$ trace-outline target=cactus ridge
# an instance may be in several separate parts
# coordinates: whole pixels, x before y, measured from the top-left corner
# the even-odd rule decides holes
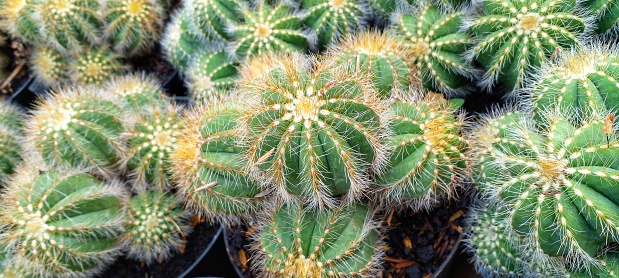
[[[91,47],[78,55],[71,65],[71,77],[75,83],[88,85],[86,84],[100,85],[114,76],[120,75],[124,72],[126,67],[122,62],[121,57],[106,46],[99,47]]]
[[[130,199],[128,209],[128,222],[126,226],[126,231],[121,239],[124,245],[128,246],[127,256],[134,259],[142,262],[148,265],[158,261],[164,261],[170,257],[173,253],[178,251],[185,243],[185,236],[191,232],[192,228],[188,220],[187,213],[180,205],[176,198],[161,191],[142,191]]]
[[[469,52],[467,57],[471,60],[477,60],[485,67],[486,71],[480,84],[489,89],[498,81],[502,82],[507,88],[521,88],[525,78],[531,74],[534,69],[546,63],[557,49],[568,49],[576,45],[583,34],[589,20],[577,9],[577,0],[563,0],[557,1],[537,0],[524,2],[511,0],[483,0],[482,4],[483,12],[470,20],[467,24],[469,30],[480,40]]]
[[[474,67],[460,55],[472,47],[474,40],[467,34],[461,31],[460,26],[464,20],[464,12],[458,11],[445,13],[432,5],[426,5],[416,14],[396,14],[391,29],[406,43],[409,50],[406,55],[410,57],[411,63],[416,66],[423,86],[427,89],[447,93],[455,92],[469,82],[476,74]]]
[[[36,16],[36,9],[40,3],[36,0],[4,0],[0,6],[0,28],[7,32],[11,36],[19,38],[24,41],[37,41],[41,39],[42,35],[40,29],[40,21]]]
[[[195,101],[201,103],[206,103],[214,99],[215,100],[227,95],[234,86],[238,76],[238,71],[239,63],[228,55],[223,49],[211,51],[204,51],[196,55],[187,73],[187,81],[190,93]]]
[[[238,144],[236,127],[241,115],[239,111],[242,106],[234,99],[223,99],[208,105],[199,104],[186,113],[183,118],[185,129],[182,136],[177,140],[177,147],[170,157],[174,173],[172,177],[177,184],[177,192],[186,201],[186,205],[194,211],[212,220],[235,223],[244,218],[250,216],[263,206],[265,198],[261,197],[263,190],[258,180],[251,179],[245,172],[246,161],[241,154],[243,150]]]
[[[177,11],[172,17],[166,28],[164,35],[162,37],[161,44],[167,59],[175,68],[182,72],[186,71],[189,63],[196,53],[202,49],[207,40],[204,36],[194,31],[190,27],[191,18],[190,16],[190,12],[184,8]]]
[[[33,72],[34,76],[38,82],[51,87],[59,86],[67,82],[70,78],[69,70],[70,64],[70,58],[57,51],[55,48],[43,45],[36,45],[31,54],[29,63]]]
[[[319,48],[325,47],[343,37],[354,33],[365,25],[369,14],[369,8],[366,3],[358,0],[302,0],[300,6],[304,9],[305,17],[305,24],[317,34],[317,43]]]
[[[60,170],[38,171],[36,166],[27,165],[19,169],[5,190],[0,207],[0,220],[5,225],[0,234],[0,241],[6,250],[13,250],[15,261],[23,264],[34,277],[60,276],[65,277],[85,277],[97,274],[121,252],[116,238],[122,233],[125,214],[123,204],[126,200],[126,193],[118,182],[104,183],[82,170]]]
[[[240,131],[244,133],[244,143],[251,171],[265,174],[271,179],[270,184],[282,199],[288,202],[300,199],[311,207],[333,207],[338,203],[334,196],[345,194],[345,203],[356,199],[368,187],[368,177],[364,174],[371,164],[381,165],[385,158],[384,149],[380,142],[381,131],[384,127],[379,115],[385,111],[382,103],[365,76],[355,76],[340,70],[317,66],[313,71],[303,65],[309,64],[305,57],[298,55],[284,55],[271,60],[275,65],[263,65],[262,69],[269,70],[261,75],[253,72],[249,75],[259,76],[259,80],[241,80],[238,90],[246,96],[250,108],[245,110]]]
[[[318,211],[285,205],[272,214],[265,215],[265,219],[261,220],[260,232],[254,234],[254,244],[250,247],[258,266],[258,274],[263,277],[379,277],[380,268],[380,259],[383,255],[383,244],[378,223],[373,220],[373,213],[371,209],[360,204],[355,204],[333,210]]]
[[[163,6],[156,0],[113,0],[106,3],[105,14],[106,26],[104,33],[107,37],[111,37],[114,44],[114,50],[121,52],[126,52],[133,55],[142,53],[152,48],[159,38],[159,34],[163,26],[164,12]]]
[[[243,16],[242,9],[247,7],[249,3],[244,0],[188,0],[185,7],[189,12],[190,10],[191,25],[195,32],[200,33],[206,37],[212,38],[217,41],[224,41],[232,39],[232,37],[229,33],[229,28],[230,24],[238,24],[242,22]]]
[[[52,46],[56,47],[58,51],[65,53],[83,50],[83,46],[88,44],[97,45],[100,41],[100,30],[103,25],[102,20],[101,11],[103,4],[98,0],[49,0],[41,2],[40,10],[37,14],[41,21],[41,29],[44,36]]]

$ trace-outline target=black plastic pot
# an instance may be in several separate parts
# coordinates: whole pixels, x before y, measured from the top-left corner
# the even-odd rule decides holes
[[[34,78],[30,77],[29,77],[7,98],[7,101],[14,104],[18,104],[24,107],[30,107],[33,103],[35,97],[31,95],[31,94],[27,92],[28,90],[29,85],[33,82]]]

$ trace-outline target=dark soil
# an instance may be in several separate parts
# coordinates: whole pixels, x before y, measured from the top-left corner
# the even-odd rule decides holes
[[[187,243],[183,254],[176,254],[170,259],[160,264],[156,263],[148,266],[144,266],[139,262],[132,260],[122,256],[102,274],[98,277],[112,278],[116,277],[153,278],[159,277],[164,278],[168,278],[177,277],[184,272],[196,262],[204,251],[210,247],[220,226],[218,225],[211,225],[207,223],[202,223],[195,226],[194,230],[187,239]]]
[[[233,227],[226,229],[224,234],[224,238],[228,255],[232,264],[236,269],[238,276],[242,273],[242,277],[253,277],[252,272],[251,262],[249,259],[248,247],[251,242],[248,235],[251,231],[248,233],[248,226],[233,226]]]
[[[463,224],[470,199],[468,195],[460,193],[459,199],[451,201],[429,212],[423,211],[415,213],[411,210],[407,210],[388,218],[389,228],[386,238],[388,246],[386,253],[386,260],[383,264],[384,268],[383,277],[391,278],[402,277],[410,278],[425,277],[432,277],[445,261],[458,242],[463,229]]]
[[[0,95],[5,98],[18,91],[23,89],[31,79],[32,75],[29,71],[26,60],[29,55],[29,51],[22,43],[15,41],[7,41],[7,46],[0,48],[0,50],[7,55],[10,61],[8,68],[4,69],[0,69],[7,72],[7,78],[0,80]]]

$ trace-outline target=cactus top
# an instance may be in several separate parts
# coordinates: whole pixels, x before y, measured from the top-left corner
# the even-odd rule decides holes
[[[300,5],[305,11],[306,15],[305,19],[305,23],[309,28],[315,32],[318,38],[318,47],[325,47],[343,37],[354,33],[364,25],[368,11],[362,5],[362,1],[356,0],[303,0]]]

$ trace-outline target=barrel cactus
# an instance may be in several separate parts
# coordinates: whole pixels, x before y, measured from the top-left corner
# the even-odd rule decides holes
[[[185,236],[189,234],[192,228],[189,222],[188,215],[176,198],[163,192],[164,191],[142,191],[130,199],[127,210],[127,219],[126,230],[121,239],[123,245],[127,246],[127,257],[140,261],[147,265],[157,262],[163,262],[174,253],[179,251],[185,243]]]
[[[212,38],[219,41],[230,40],[231,36],[228,32],[231,25],[240,23],[242,21],[243,17],[241,10],[249,5],[249,1],[243,0],[190,0],[186,2],[186,9],[191,12],[188,13],[191,18],[191,23],[195,26],[194,28],[200,32],[206,37]]]
[[[418,75],[422,82],[423,87],[430,90],[448,93],[453,92],[467,84],[475,74],[474,68],[461,54],[471,48],[474,40],[467,34],[461,31],[461,25],[465,19],[462,11],[444,12],[435,6],[427,3],[418,13],[411,14],[401,13],[395,16],[391,28],[396,35],[404,42],[409,49],[406,56],[410,57],[410,62],[417,67]]]
[[[0,6],[0,28],[12,36],[20,39],[26,42],[34,42],[42,39],[42,35],[40,31],[40,21],[37,17],[35,12],[37,9],[40,1],[36,0],[4,0]]]
[[[8,176],[13,173],[18,164],[22,161],[23,150],[22,146],[23,136],[23,124],[24,116],[21,111],[17,108],[8,104],[2,104],[0,107],[0,181],[4,182]]]
[[[81,166],[93,167],[97,169],[103,174],[109,175],[115,172],[116,165],[123,153],[119,137],[123,129],[122,119],[123,111],[105,92],[79,87],[62,88],[54,94],[39,101],[37,109],[33,111],[26,125],[26,143],[29,149],[35,150],[48,163],[52,165]]]
[[[73,81],[78,84],[87,84],[100,85],[114,76],[120,75],[124,72],[125,68],[120,56],[104,45],[105,46],[94,47],[90,47],[76,57],[71,64],[71,77]]]
[[[305,23],[317,36],[318,47],[323,48],[345,36],[355,33],[364,26],[368,17],[368,11],[364,5],[368,5],[359,0],[301,0],[301,6],[306,12]]]
[[[221,48],[210,51],[204,51],[196,55],[187,73],[187,81],[190,94],[196,102],[206,103],[213,99],[217,99],[228,94],[233,87],[238,77],[238,71],[239,63]]]
[[[600,264],[596,256],[605,244],[619,240],[619,201],[615,192],[619,181],[619,165],[615,158],[619,153],[619,144],[616,137],[608,134],[616,134],[612,122],[594,118],[578,123],[571,122],[575,115],[554,110],[542,118],[545,122],[540,129],[534,124],[531,116],[521,113],[511,113],[507,117],[491,118],[477,130],[476,140],[480,172],[478,183],[481,190],[490,200],[501,200],[506,204],[510,226],[516,235],[524,237],[529,243],[526,248],[533,250],[532,260],[540,262],[547,261],[546,256],[562,258],[576,268],[586,268]]]
[[[35,165],[22,166],[3,192],[3,198],[0,204],[0,221],[4,226],[0,233],[0,243],[6,250],[11,250],[16,262],[23,262],[29,272],[35,277],[82,277],[96,274],[115,259],[120,252],[118,238],[123,229],[125,218],[124,204],[126,200],[126,193],[120,184],[103,182],[81,170],[58,170],[40,171]]]
[[[44,36],[51,45],[63,53],[72,52],[83,49],[85,45],[100,43],[100,30],[103,25],[102,20],[101,11],[103,4],[98,0],[48,0],[42,2],[38,8],[37,15],[40,19],[41,29]]]
[[[545,64],[557,49],[568,49],[576,45],[585,30],[586,20],[578,13],[577,0],[554,1],[540,0],[525,1],[507,0],[483,0],[480,14],[470,20],[468,28],[478,39],[478,43],[469,51],[469,60],[476,60],[482,64],[486,71],[483,76],[481,84],[489,89],[498,81],[509,89],[522,87],[524,79],[532,73],[535,68]]]
[[[380,270],[380,261],[382,254],[382,243],[379,230],[378,223],[373,220],[373,210],[361,204],[353,204],[334,210],[310,210],[294,206],[284,206],[278,209],[274,215],[270,214],[261,222],[260,231],[254,234],[255,240],[252,249],[258,265],[258,272],[261,277],[378,277]]]
[[[407,49],[400,43],[386,33],[370,32],[363,32],[334,45],[331,49],[326,63],[333,63],[333,66],[342,66],[352,73],[364,73],[370,75],[372,83],[382,98],[389,98],[391,95],[391,91],[406,88],[411,83],[409,79],[416,74],[410,74],[415,70],[409,66],[403,56]]]
[[[347,202],[358,198],[368,186],[366,171],[373,162],[378,168],[384,161],[384,153],[379,138],[384,123],[379,116],[385,111],[384,106],[367,79],[349,74],[345,71],[317,66],[312,71],[306,58],[300,55],[284,55],[272,60],[276,65],[263,65],[268,71],[257,81],[243,78],[239,83],[239,89],[247,99],[249,108],[244,110],[242,130],[252,171],[267,177],[280,198],[289,201],[302,201],[312,207],[334,207],[337,203],[335,196],[344,195]]]
[[[256,55],[260,56],[267,52],[287,51],[288,52],[303,52],[309,47],[308,43],[308,39],[302,28],[303,22],[300,16],[293,13],[290,7],[283,4],[273,6],[262,1],[256,9],[244,9],[243,14],[244,22],[234,27],[234,31],[235,39],[233,43],[234,52],[240,57],[248,57]]]
[[[190,23],[192,19],[190,13],[185,9],[181,9],[176,12],[168,24],[161,41],[162,48],[169,62],[177,69],[182,72],[186,70],[189,63],[196,53],[202,49],[207,40],[205,37],[192,29]]]
[[[594,21],[596,25],[595,33],[599,34],[612,33],[616,33],[619,21],[619,2],[610,0],[587,0],[582,3],[585,10],[594,17]]]
[[[56,87],[68,82],[70,75],[69,68],[71,56],[64,55],[56,50],[55,48],[43,45],[36,45],[31,53],[29,63],[31,67],[33,74],[37,81],[46,86],[51,87]]]
[[[131,74],[114,77],[107,81],[104,85],[104,90],[109,94],[117,98],[120,105],[127,114],[134,115],[145,111],[152,108],[154,106],[159,106],[166,102],[165,97],[158,82],[154,77],[143,74],[136,74]]]
[[[391,117],[389,121],[389,126],[392,131],[385,139],[387,148],[391,151],[389,162],[376,176],[375,181],[382,195],[380,200],[390,207],[406,204],[414,209],[429,208],[444,197],[454,197],[456,188],[463,179],[468,159],[466,155],[468,144],[461,134],[461,130],[464,124],[464,119],[456,111],[462,103],[456,100],[448,101],[441,95],[433,93],[412,92],[413,96],[396,101],[390,105]]]
[[[114,49],[120,52],[124,52],[131,55],[140,54],[151,49],[158,40],[163,25],[164,15],[164,8],[161,1],[153,0],[114,0],[106,2],[105,12],[104,10],[106,25],[104,32],[104,36],[111,38],[114,44]]]
[[[210,219],[228,222],[235,222],[254,213],[264,205],[265,199],[260,182],[250,178],[245,172],[246,161],[241,154],[244,150],[238,145],[236,128],[240,119],[240,110],[242,106],[234,100],[228,101],[223,100],[207,106],[199,104],[184,115],[183,120],[184,131],[182,136],[176,141],[177,148],[169,155],[173,170],[172,178],[176,181],[178,194],[183,197],[188,207]]]

